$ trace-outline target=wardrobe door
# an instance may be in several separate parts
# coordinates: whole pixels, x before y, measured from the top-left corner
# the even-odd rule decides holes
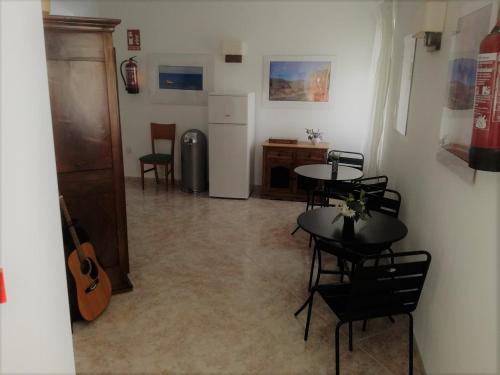
[[[97,256],[111,280],[114,293],[129,290],[133,287],[127,277],[129,271],[123,169],[118,101],[116,86],[116,75],[111,32],[119,21],[71,17],[49,16],[44,19],[45,25],[45,37],[55,152],[60,193],[64,195],[71,214],[88,234],[96,250]]]

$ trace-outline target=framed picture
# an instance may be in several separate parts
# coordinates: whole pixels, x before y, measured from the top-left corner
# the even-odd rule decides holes
[[[148,80],[151,102],[163,104],[192,105],[206,106],[208,101],[208,93],[213,90],[213,58],[211,55],[199,54],[152,54],[148,56]]]
[[[286,108],[295,107],[295,108],[330,107],[332,103],[332,88],[333,56],[269,56],[264,59],[263,101],[265,106]]]
[[[451,36],[451,45],[448,69],[447,90],[441,121],[440,142],[442,148],[468,163],[469,157],[469,150],[472,133],[474,97],[475,91],[477,58],[481,40],[489,33],[492,14],[492,4],[486,6],[464,15],[458,19],[456,32]]]

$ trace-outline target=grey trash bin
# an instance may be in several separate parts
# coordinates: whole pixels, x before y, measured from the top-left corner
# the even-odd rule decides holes
[[[203,192],[207,190],[207,140],[204,133],[196,129],[192,129],[185,132],[181,138],[181,160],[182,178],[181,187],[183,191],[198,193],[199,192]]]

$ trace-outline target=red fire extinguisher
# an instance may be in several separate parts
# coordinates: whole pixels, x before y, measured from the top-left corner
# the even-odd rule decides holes
[[[123,80],[126,89],[128,93],[134,94],[139,93],[138,77],[137,72],[138,67],[136,61],[134,60],[135,56],[121,62],[120,69],[121,76]],[[123,70],[123,66],[125,63],[125,76]]]
[[[500,171],[500,53],[500,20],[489,34],[482,40],[477,64],[472,138],[469,156],[469,166],[475,169],[489,171]]]

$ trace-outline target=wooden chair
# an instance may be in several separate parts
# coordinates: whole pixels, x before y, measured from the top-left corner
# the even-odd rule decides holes
[[[142,189],[144,190],[144,174],[151,171],[155,172],[156,183],[160,183],[157,168],[158,165],[165,165],[166,188],[168,191],[168,177],[170,173],[172,185],[174,185],[174,162],[175,140],[176,124],[167,124],[151,123],[151,134],[152,154],[141,156],[139,159],[141,166]],[[171,140],[171,147],[170,154],[161,153],[157,153],[155,147],[155,140]],[[153,165],[152,168],[145,170],[144,167],[145,164]]]

